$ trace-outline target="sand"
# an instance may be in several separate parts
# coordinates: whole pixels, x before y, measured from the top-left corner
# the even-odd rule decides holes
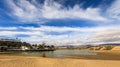
[[[113,59],[109,60],[108,59],[106,60],[100,60],[105,57],[101,57],[101,59],[96,59],[94,58],[90,59],[86,57],[86,60],[85,58],[76,59],[78,58],[74,59],[68,58],[52,58],[36,57],[20,56],[6,56],[0,55],[0,67],[120,67],[120,60]],[[115,54],[117,53],[112,51],[110,51],[106,52],[108,51],[98,51],[102,53],[103,53],[103,54],[107,52],[109,55],[109,52]],[[81,55],[81,57],[85,57],[86,56]],[[111,57],[115,56],[113,55],[114,56],[109,56]],[[116,56],[119,56],[120,57],[119,55]]]
[[[112,49],[113,50],[119,50],[120,52],[120,46],[117,46]]]

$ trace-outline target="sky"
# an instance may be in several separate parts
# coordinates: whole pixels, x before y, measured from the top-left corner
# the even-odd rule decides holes
[[[46,44],[61,45],[83,45],[94,44],[113,43],[120,43],[120,0],[0,0],[0,38],[16,39],[17,38],[23,41],[33,44],[37,43],[38,44],[44,42],[48,43]]]

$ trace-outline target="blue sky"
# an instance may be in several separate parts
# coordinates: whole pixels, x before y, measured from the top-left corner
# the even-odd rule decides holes
[[[2,38],[6,38],[15,39],[16,37],[24,41],[31,43],[38,43],[45,42],[49,44],[60,45],[75,45],[90,44],[109,43],[119,43],[120,37],[120,1],[118,0],[99,0],[101,1],[95,0],[0,0],[0,37]]]

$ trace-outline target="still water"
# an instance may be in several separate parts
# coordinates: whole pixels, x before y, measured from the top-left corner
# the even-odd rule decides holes
[[[77,54],[90,55],[97,55],[95,54],[97,53],[86,50],[57,50],[53,51],[46,51],[32,52],[11,52],[7,54],[6,55],[10,55],[19,56],[31,56],[44,57],[49,57],[62,58],[64,54],[65,55],[72,55]],[[3,54],[1,55],[5,55],[5,54]]]

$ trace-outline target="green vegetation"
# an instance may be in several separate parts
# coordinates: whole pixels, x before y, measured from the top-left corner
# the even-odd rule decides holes
[[[54,45],[47,45],[44,43],[40,44],[36,45],[38,44],[34,44],[32,45],[33,49],[55,49]]]
[[[14,48],[12,47],[21,48],[21,46],[23,46],[30,47],[31,49],[31,47],[29,43],[23,42],[19,42],[7,41],[0,41],[0,46],[7,46],[9,48]]]
[[[4,50],[4,51],[8,49],[23,49],[21,48],[34,49],[36,50],[41,49],[43,50],[48,49],[55,49],[54,45],[47,45],[44,43],[36,45],[38,44],[35,44],[31,45],[31,44],[24,42],[10,41],[0,41],[0,50]]]
[[[112,46],[105,46],[107,47],[103,50],[110,50],[114,47]]]

